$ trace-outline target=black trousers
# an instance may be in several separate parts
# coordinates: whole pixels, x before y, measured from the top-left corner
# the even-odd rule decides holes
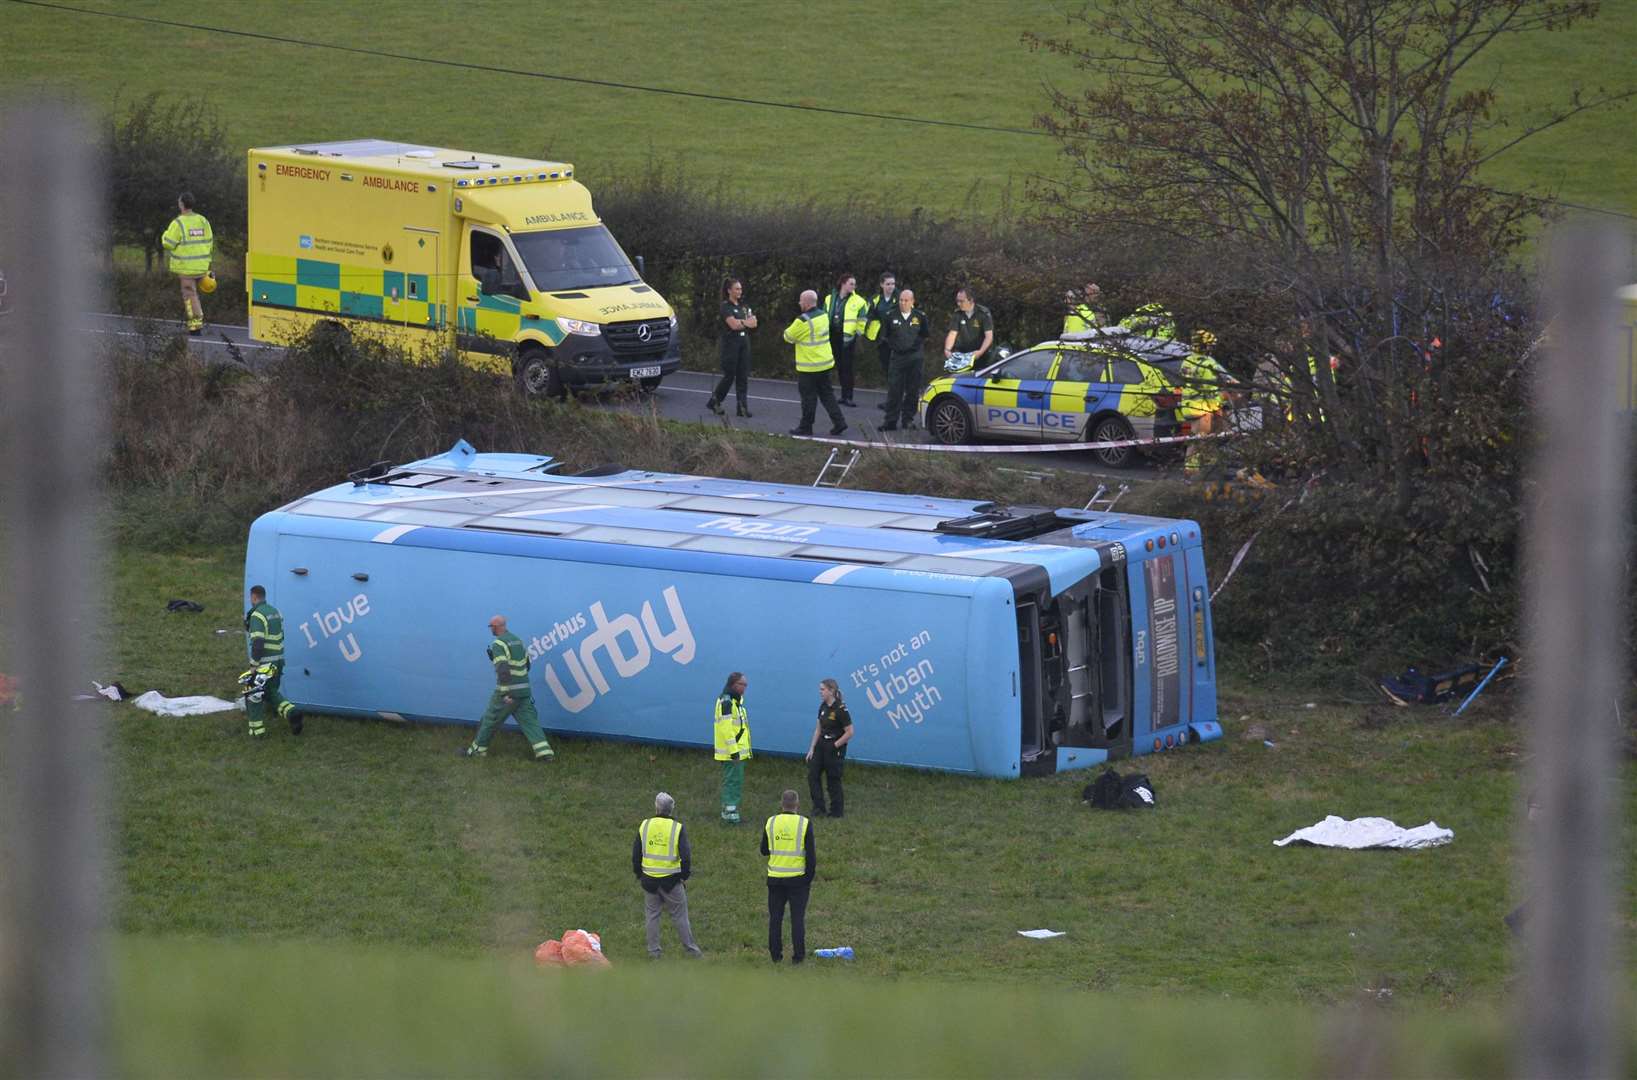
[[[855,384],[855,355],[857,339],[849,342],[833,335],[830,342],[839,384],[841,400],[848,401],[852,400]]]
[[[750,352],[747,340],[741,337],[735,340],[730,340],[720,358],[720,366],[723,374],[711,397],[718,403],[725,401],[730,388],[736,389],[738,405],[748,407],[748,381],[750,370]]]
[[[808,764],[808,777],[811,809],[815,815],[826,815],[826,801],[823,782],[828,781],[828,813],[840,817],[844,808],[843,771],[846,753],[845,747],[836,747],[835,742],[821,737]]]
[[[884,382],[890,381],[891,359],[891,351],[883,335],[878,341],[878,357]]]
[[[817,404],[821,401],[835,428],[845,425],[845,418],[836,401],[831,385],[829,370],[818,372],[798,372],[798,389],[801,405],[799,428],[810,433],[815,417]]]
[[[889,423],[907,423],[913,419],[917,410],[921,379],[922,355],[919,349],[909,354],[895,353],[892,357],[888,375],[888,394],[885,420]]]
[[[783,878],[768,877],[767,884],[769,927],[768,943],[771,959],[776,963],[781,961],[783,953],[782,937],[784,913],[787,902],[790,910],[792,955],[793,963],[801,963],[805,957],[805,913],[810,895],[811,879],[803,877]]]

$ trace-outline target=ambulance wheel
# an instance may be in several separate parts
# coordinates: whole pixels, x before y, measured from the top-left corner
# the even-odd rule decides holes
[[[946,396],[936,400],[931,407],[928,416],[927,426],[935,440],[944,445],[965,445],[971,441],[974,426],[971,413],[963,402],[953,396]]]
[[[516,378],[520,392],[527,398],[547,397],[558,400],[566,400],[567,389],[560,377],[556,364],[545,349],[538,346],[525,346],[519,354],[516,369]]]
[[[1130,424],[1120,415],[1108,415],[1093,422],[1088,441],[1095,442],[1110,442],[1129,441],[1136,437]],[[1093,451],[1094,457],[1104,466],[1117,469],[1127,468],[1134,464],[1137,451],[1132,447],[1101,448]]]

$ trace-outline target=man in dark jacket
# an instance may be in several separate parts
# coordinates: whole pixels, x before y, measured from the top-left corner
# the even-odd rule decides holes
[[[655,816],[644,820],[639,826],[632,848],[632,869],[645,895],[646,945],[650,958],[657,959],[661,956],[660,937],[661,911],[670,916],[687,956],[698,957],[703,954],[692,935],[684,883],[691,874],[691,852],[684,826],[674,818],[674,798],[666,792],[659,792],[654,799]]]

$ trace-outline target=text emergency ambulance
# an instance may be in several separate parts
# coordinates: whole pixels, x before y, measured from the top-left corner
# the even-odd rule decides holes
[[[646,283],[594,211],[589,191],[573,177],[573,165],[367,139],[249,150],[247,285],[252,339],[283,344],[320,322],[376,333],[429,355],[454,348],[471,365],[514,376],[525,393],[540,394],[567,385],[633,380],[650,390],[680,365],[680,337],[671,305]]]

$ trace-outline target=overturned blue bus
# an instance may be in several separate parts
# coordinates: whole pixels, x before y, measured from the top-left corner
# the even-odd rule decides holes
[[[746,671],[756,750],[799,755],[809,746],[820,678],[837,678],[856,724],[851,760],[1001,777],[1048,773],[1219,737],[1211,621],[1199,528],[1189,521],[632,471],[566,475],[551,457],[477,452],[463,441],[446,454],[393,469],[379,467],[262,516],[250,528],[245,584],[262,583],[286,619],[285,695],[309,712],[475,724],[490,689],[486,619],[500,612],[529,647],[536,700],[547,731],[709,747],[708,708],[730,670]]]

